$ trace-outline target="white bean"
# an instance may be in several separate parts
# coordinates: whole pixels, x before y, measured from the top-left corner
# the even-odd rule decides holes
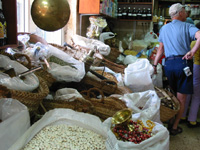
[[[90,130],[85,129],[81,127],[75,126],[69,126],[62,124],[58,125],[48,126],[44,128],[37,134],[35,136],[22,150],[31,150],[35,148],[35,149],[42,150],[64,150],[68,149],[77,150],[86,150],[84,149],[91,150],[95,150],[93,149],[100,150],[104,150],[106,149],[105,144],[105,139],[100,135]]]

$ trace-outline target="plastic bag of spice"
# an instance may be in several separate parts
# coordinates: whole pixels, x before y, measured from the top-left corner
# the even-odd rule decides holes
[[[154,122],[143,117],[144,116],[140,113],[135,113],[137,114],[132,114],[132,118],[128,122],[121,124],[117,124],[117,126],[112,124],[112,119],[111,117],[105,120],[103,123],[106,126],[107,130],[108,137],[106,143],[106,148],[110,150],[162,150],[169,150],[169,133],[166,127],[165,127],[161,124]]]
[[[49,63],[50,67],[51,68],[47,70],[57,81],[62,82],[60,81],[71,82],[80,82],[85,75],[85,68],[84,63],[77,60],[68,54],[61,50],[51,45],[49,45],[49,51],[51,54],[50,58],[52,58],[52,63],[51,60]],[[58,61],[54,63],[53,60],[57,60]],[[54,59],[52,57],[54,56]],[[60,60],[59,63],[58,60]]]
[[[4,55],[0,55],[0,67],[2,71],[1,73],[0,71],[0,85],[6,86],[9,89],[24,91],[32,91],[36,89],[39,85],[39,81],[37,76],[36,75],[32,73],[27,75],[23,78],[22,79],[16,76],[19,74],[24,72],[28,70],[25,66],[16,61],[12,60],[8,57]]]

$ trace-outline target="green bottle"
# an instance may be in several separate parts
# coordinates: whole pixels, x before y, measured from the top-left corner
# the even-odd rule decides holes
[[[7,26],[5,17],[4,16],[2,8],[2,1],[0,0],[0,46],[2,46],[6,45],[7,31],[6,25]]]

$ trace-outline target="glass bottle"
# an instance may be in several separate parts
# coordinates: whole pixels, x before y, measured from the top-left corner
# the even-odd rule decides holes
[[[137,13],[135,8],[134,6],[132,13],[132,19],[135,20],[137,19]]]
[[[152,13],[150,8],[148,8],[147,11],[147,20],[152,20]]]
[[[138,7],[137,15],[137,19],[140,20],[141,20],[141,15],[142,17],[141,11],[140,7],[139,9]]]
[[[118,19],[122,19],[122,11],[120,7],[118,9],[118,15],[117,13]]]
[[[0,46],[4,46],[6,43],[7,34],[6,25],[6,21],[3,13],[2,6],[2,1],[0,0]]]
[[[161,15],[161,6],[159,6],[158,10],[158,14],[157,15],[159,19]]]
[[[146,8],[143,8],[142,16],[142,20],[146,20],[147,19],[147,15]]]
[[[198,7],[200,6],[196,5],[195,6],[194,15],[195,13],[194,18],[196,18],[198,17]]]
[[[158,22],[158,30],[160,30],[164,23],[163,17],[161,15]]]
[[[132,19],[132,12],[130,7],[128,7],[127,15],[127,19]]]
[[[122,11],[122,19],[126,19],[127,15],[127,11],[125,6]]]

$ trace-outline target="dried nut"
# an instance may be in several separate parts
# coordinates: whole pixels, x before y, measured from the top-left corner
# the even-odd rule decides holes
[[[83,127],[74,126],[70,126],[62,124],[58,125],[56,125],[48,126],[44,128],[37,134],[33,137],[33,139],[21,150],[30,150],[34,149],[43,150],[62,150],[71,149],[86,150],[84,149],[91,150],[95,150],[93,149],[100,150],[104,150],[106,149],[105,145],[105,141],[106,139],[102,136],[90,130],[82,128]]]

